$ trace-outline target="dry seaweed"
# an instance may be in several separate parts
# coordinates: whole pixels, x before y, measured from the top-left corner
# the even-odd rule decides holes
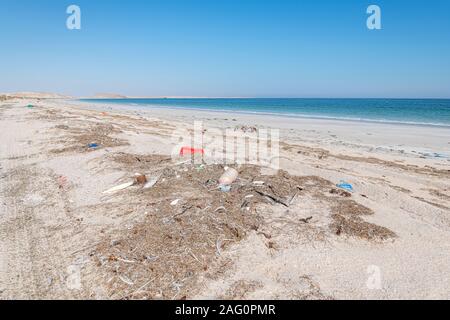
[[[289,205],[295,197],[300,198],[306,193],[328,202],[333,209],[340,214],[332,215],[333,223],[341,234],[355,235],[370,240],[383,237],[383,233],[390,235],[387,229],[366,223],[357,216],[372,214],[370,210],[350,200],[330,195],[331,182],[315,176],[298,177],[281,170],[274,175],[261,175],[260,167],[247,165],[238,167],[239,177],[232,185],[230,192],[222,192],[218,187],[218,179],[225,168],[221,165],[198,166],[190,163],[178,164],[170,163],[167,157],[154,155],[148,156],[120,153],[108,156],[115,160],[116,164],[131,173],[138,169],[143,173],[153,172],[158,175],[158,183],[151,189],[139,191],[128,190],[116,196],[126,197],[128,203],[138,201],[145,207],[146,213],[145,217],[131,229],[104,240],[94,252],[100,269],[108,283],[109,295],[114,298],[131,299],[178,299],[194,296],[198,277],[212,267],[227,247],[244,239],[250,231],[259,231],[264,221],[259,210],[269,206],[278,206],[282,208]],[[298,223],[299,228],[314,228],[311,216]],[[277,250],[277,244],[272,240],[267,244],[272,250]],[[363,235],[353,230],[367,228]],[[343,215],[351,215],[357,217],[347,220]],[[264,184],[255,184],[255,180]],[[123,204],[124,200],[116,199]]]
[[[368,240],[387,240],[396,237],[396,234],[390,230],[384,227],[369,223],[363,220],[357,216],[343,216],[339,214],[333,214],[332,217],[334,221],[330,226],[331,231],[337,235],[345,235],[349,236],[356,237]]]

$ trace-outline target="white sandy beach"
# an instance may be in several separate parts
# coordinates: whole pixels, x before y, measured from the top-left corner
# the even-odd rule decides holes
[[[14,100],[0,102],[1,143],[0,156],[0,298],[63,299],[218,299],[450,299],[450,132],[448,128],[280,117],[205,111],[150,109],[97,105],[65,100]],[[189,183],[217,174],[216,169],[177,165],[165,161],[175,147],[170,135],[177,128],[192,128],[194,121],[203,121],[205,128],[266,127],[280,129],[281,167],[287,174],[274,173],[271,179],[292,197],[287,207],[277,203],[244,203],[249,213],[234,211],[233,199],[209,189],[208,184],[201,193],[188,190]],[[167,181],[167,187],[161,180],[149,194],[134,187],[106,197],[102,192],[132,178],[136,172],[152,176],[156,172]],[[250,168],[243,167],[239,188],[249,192],[247,177],[261,177]],[[335,185],[342,180],[354,185],[352,196],[336,193]],[[89,143],[100,143],[100,148],[91,151],[85,146]],[[180,208],[169,204],[180,198]]]

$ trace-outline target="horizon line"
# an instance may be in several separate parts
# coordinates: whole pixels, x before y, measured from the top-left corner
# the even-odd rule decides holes
[[[209,97],[205,96],[135,96],[113,97],[85,97],[81,96],[72,98],[77,99],[104,100],[113,100],[136,99],[374,99],[372,100],[379,99],[402,100],[450,100],[450,97],[319,97],[315,96],[303,97],[296,97],[274,96],[261,97],[249,96],[237,97],[217,96],[213,96]]]
[[[374,99],[372,100],[380,99],[403,100],[450,100],[450,97],[388,97],[390,96],[382,97],[367,96],[345,97],[337,97],[329,96],[325,97],[313,96],[179,96],[163,95],[135,96],[109,93],[105,93],[90,95],[73,95],[48,92],[18,91],[20,92],[9,92],[11,93],[0,92],[0,95],[4,95],[13,97],[30,98],[53,99],[58,99],[103,100],[140,99]]]

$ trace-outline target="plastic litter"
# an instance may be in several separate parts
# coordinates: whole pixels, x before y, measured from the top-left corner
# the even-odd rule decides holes
[[[252,183],[256,186],[261,186],[265,184],[265,182],[263,181],[255,181]]]
[[[200,154],[204,155],[205,153],[204,149],[197,149],[189,147],[182,147],[180,151],[180,156],[189,155]]]
[[[172,201],[170,205],[172,206],[176,206],[181,200],[182,199],[177,199],[173,201]]]
[[[135,183],[137,184],[144,185],[148,182],[146,176],[141,174],[138,174],[138,172],[135,176]]]
[[[222,192],[230,192],[231,190],[231,186],[229,185],[220,185],[219,188]]]
[[[226,208],[223,206],[219,207],[213,212],[223,211],[226,212]]]
[[[340,181],[340,183],[336,185],[339,188],[352,192],[354,191],[353,186],[349,183],[344,181]]]
[[[219,180],[219,184],[222,186],[230,185],[234,182],[235,182],[238,177],[239,174],[238,171],[232,168],[228,168],[225,172],[220,178]]]
[[[145,189],[149,189],[156,185],[157,181],[158,183],[159,178],[153,178],[151,179],[145,184],[143,188]]]
[[[116,192],[119,191],[123,190],[132,186],[136,183],[133,181],[134,182],[130,182],[119,185],[112,188],[102,193],[105,194],[111,194]]]
[[[30,109],[34,108],[34,106],[30,104],[31,105],[27,105],[27,108]]]
[[[99,147],[100,146],[96,143],[92,143],[88,144],[88,147],[92,149],[95,149]]]

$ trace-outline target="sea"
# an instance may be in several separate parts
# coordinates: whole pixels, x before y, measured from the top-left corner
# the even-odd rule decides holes
[[[113,105],[116,104],[133,107],[151,108],[182,109],[214,111],[223,111],[237,113],[258,114],[317,119],[325,119],[387,123],[411,125],[450,127],[450,99],[318,99],[296,98],[167,98],[155,99],[84,99],[80,101]]]

